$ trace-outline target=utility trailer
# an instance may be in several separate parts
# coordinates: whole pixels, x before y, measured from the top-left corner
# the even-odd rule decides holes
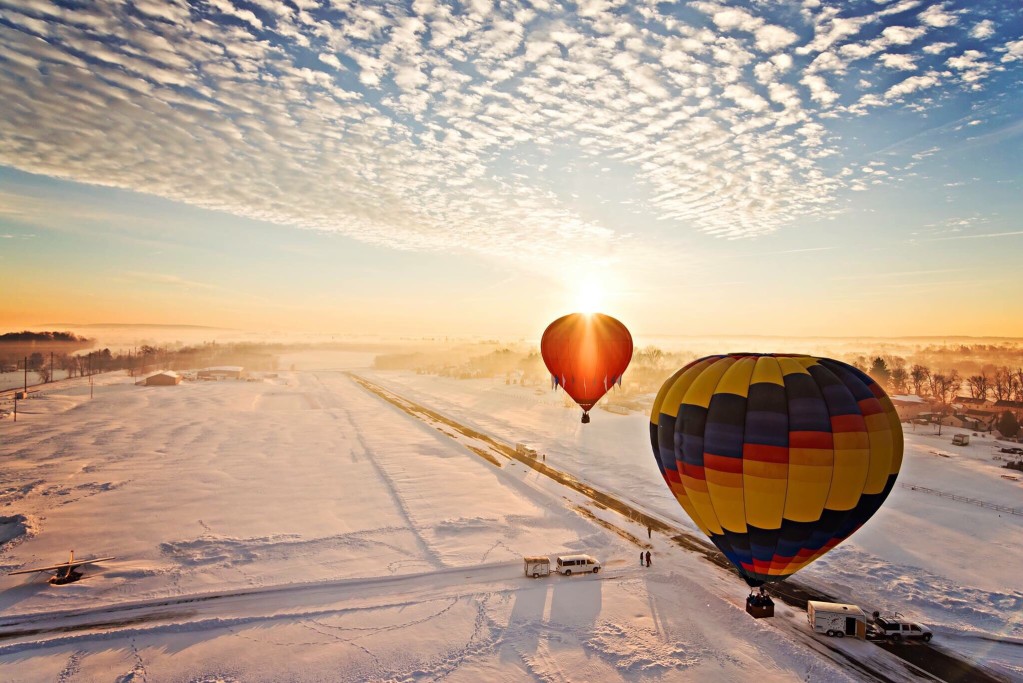
[[[527,577],[537,578],[550,575],[550,559],[545,556],[537,556],[533,557],[524,557],[524,570]]]
[[[856,605],[818,601],[807,601],[807,620],[812,629],[818,633],[823,633],[830,637],[843,637],[848,636],[866,640],[867,632],[866,614]]]

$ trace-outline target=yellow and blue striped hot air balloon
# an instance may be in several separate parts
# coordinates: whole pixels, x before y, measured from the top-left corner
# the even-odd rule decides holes
[[[865,373],[836,360],[800,355],[743,353],[711,356],[694,361],[669,377],[656,396],[651,415],[651,443],[660,472],[683,509],[735,566],[751,588],[784,579],[833,548],[863,525],[879,508],[894,486],[903,458],[903,434],[896,411],[883,389]]]

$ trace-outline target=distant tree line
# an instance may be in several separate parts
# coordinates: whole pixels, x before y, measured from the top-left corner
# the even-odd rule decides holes
[[[79,336],[71,332],[61,332],[55,331],[39,332],[23,331],[0,334],[0,344],[15,342],[53,342],[64,343],[89,342],[90,340],[84,337]]]
[[[950,394],[953,399],[965,388],[972,398],[996,401],[1010,401],[1023,402],[1023,367],[985,365],[977,372],[964,377],[955,368],[932,371],[930,367],[916,363],[908,368],[904,358],[877,356],[872,359],[869,366],[862,362],[862,357],[852,363],[869,375],[891,394],[912,394],[939,399]]]
[[[41,368],[41,355],[51,353],[72,354],[95,345],[94,340],[79,336],[71,332],[61,332],[57,331],[37,332],[24,331],[0,334],[0,369],[10,372],[14,369],[25,369],[25,358],[29,357],[29,371],[35,371]]]
[[[889,394],[915,394],[929,400],[940,417],[950,414],[958,396],[966,391],[975,398],[1023,402],[1023,349],[1012,345],[959,346],[955,347],[926,347],[921,353],[948,361],[937,368],[893,354],[853,355],[843,359],[874,378]],[[400,370],[466,379],[475,378],[502,378],[509,384],[549,387],[551,380],[537,347],[525,344],[501,344],[493,341],[422,351],[376,355],[374,366],[379,369]],[[697,357],[695,353],[687,351],[667,352],[652,345],[635,349],[621,386],[608,394],[609,402],[638,406],[657,390],[670,375]],[[992,357],[1019,359],[1019,367],[979,362]],[[969,362],[964,365],[955,363],[965,357]],[[974,371],[966,372],[965,368],[975,367]],[[1007,437],[1011,434],[999,428]]]
[[[134,376],[162,369],[184,370],[221,365],[238,365],[248,369],[265,370],[278,370],[278,352],[284,350],[284,346],[249,343],[223,344],[211,343],[197,346],[188,346],[173,350],[154,345],[146,345],[113,352],[108,348],[87,353],[47,352],[34,351],[23,356],[14,356],[8,361],[4,361],[3,371],[27,371],[36,375],[40,383],[51,382],[60,371],[67,379],[112,371],[128,371]]]
[[[977,373],[962,377],[956,368],[933,371],[925,365],[913,364],[907,371],[905,358],[876,356],[867,368],[859,358],[853,363],[869,375],[890,394],[914,394],[930,400],[939,413],[939,431],[941,418],[950,412],[951,407],[964,389],[969,392],[970,398],[1013,403],[1012,410],[1004,410],[994,426],[1006,437],[1015,437],[1019,430],[1018,414],[1023,403],[1023,367],[985,365]]]

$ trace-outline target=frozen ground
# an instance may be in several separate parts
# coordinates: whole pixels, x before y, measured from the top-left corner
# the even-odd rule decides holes
[[[906,426],[906,453],[898,485],[880,512],[852,538],[797,575],[801,581],[870,610],[897,611],[932,626],[939,635],[937,643],[1023,681],[1023,595],[1018,572],[1023,565],[1023,514],[1012,514],[927,493],[922,488],[955,494],[1023,512],[1023,474],[1017,481],[1001,478],[1021,474],[1002,467],[996,443],[990,436],[971,436],[970,446],[952,446],[953,434],[971,432],[946,426],[938,437],[936,427]],[[548,463],[576,475],[698,533],[661,480],[649,446],[648,414],[620,415],[596,409],[590,425],[579,424],[579,409],[567,406],[561,395],[542,388],[506,385],[504,380],[467,380],[392,372],[361,372],[365,376],[456,419],[511,442],[527,442],[546,454]]]
[[[588,680],[843,681],[863,678],[845,659],[865,660],[894,680],[912,680],[894,659],[868,642],[824,641],[807,634],[802,615],[781,604],[776,620],[754,622],[740,609],[745,590],[737,579],[654,535],[652,569],[638,567],[640,529],[515,462],[493,464],[457,441],[366,392],[339,370],[368,364],[367,355],[291,358],[297,370],[269,381],[188,383],[173,387],[137,387],[125,376],[104,376],[91,401],[86,383],[51,389],[19,405],[19,423],[0,422],[0,572],[59,561],[74,547],[77,555],[117,555],[85,582],[54,588],[34,576],[0,577],[0,681],[207,681],[376,680],[533,681]],[[1023,519],[899,487],[878,519],[802,577],[866,606],[897,607],[938,627],[937,641],[1019,678],[1023,597],[1014,581]],[[480,380],[465,381],[358,370],[369,378],[501,439],[533,442],[558,466],[682,525],[684,516],[664,490],[647,445],[646,416],[598,412],[584,431],[557,395]],[[902,481],[1018,507],[1021,484],[1000,479],[985,445],[952,450],[949,437],[913,436]],[[533,580],[521,577],[521,555],[592,551],[606,563],[600,575]]]

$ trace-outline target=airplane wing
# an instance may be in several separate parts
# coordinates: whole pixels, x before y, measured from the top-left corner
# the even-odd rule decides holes
[[[8,573],[8,575],[17,575],[41,572],[50,572],[65,568],[73,569],[86,564],[102,562],[117,559],[114,557],[104,557],[102,558],[91,558],[83,560],[76,560],[72,562],[67,562],[49,566],[23,570]]]

